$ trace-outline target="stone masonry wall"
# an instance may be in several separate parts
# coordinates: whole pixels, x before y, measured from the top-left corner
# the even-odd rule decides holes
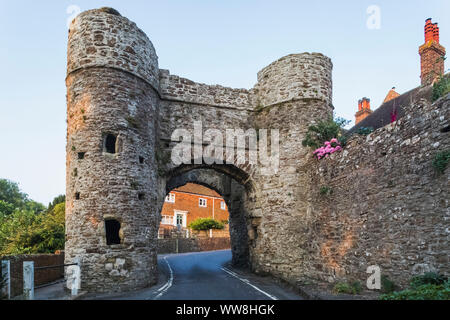
[[[382,273],[398,284],[405,286],[413,275],[434,271],[446,274],[450,273],[449,255],[450,181],[450,168],[440,175],[432,168],[432,162],[437,152],[450,149],[450,95],[434,103],[422,100],[405,108],[405,117],[372,133],[366,137],[355,135],[342,151],[322,160],[311,160],[311,192],[314,205],[313,218],[309,226],[311,261],[309,276],[332,282],[341,279],[357,280],[364,284],[368,276],[365,271],[369,265],[381,266]],[[321,186],[331,188],[332,195],[320,195]]]

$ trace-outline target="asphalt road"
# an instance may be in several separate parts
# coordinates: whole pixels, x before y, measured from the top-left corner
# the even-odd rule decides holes
[[[230,250],[219,251],[159,256],[158,262],[161,274],[159,283],[154,287],[114,297],[95,297],[99,299],[134,299],[157,300],[302,300],[300,296],[292,290],[280,284],[268,277],[262,277],[246,272],[233,269],[227,266],[231,260],[231,254]]]

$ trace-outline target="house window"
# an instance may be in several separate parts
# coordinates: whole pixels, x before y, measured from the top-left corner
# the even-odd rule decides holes
[[[207,207],[207,199],[201,198],[199,200],[199,207]]]
[[[183,215],[181,214],[177,214],[176,217],[176,223],[177,227],[178,225],[183,226]]]
[[[109,245],[120,244],[121,240],[119,234],[121,226],[119,221],[118,221],[114,219],[109,219],[105,221],[106,241],[108,246]]]
[[[220,205],[222,210],[226,210],[226,205],[224,201],[221,201],[221,205]]]
[[[162,217],[161,224],[169,225],[173,225],[173,216],[163,215]]]
[[[166,196],[165,201],[165,202],[174,203],[175,203],[175,195],[176,194],[170,193]]]
[[[116,153],[116,144],[117,138],[115,135],[111,134],[107,134],[105,139],[104,150],[105,152],[113,154]]]

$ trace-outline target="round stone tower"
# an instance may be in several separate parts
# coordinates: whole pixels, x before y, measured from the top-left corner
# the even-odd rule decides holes
[[[81,13],[71,24],[68,41],[67,96],[67,119],[66,182],[66,263],[72,263],[78,258],[81,262],[81,289],[92,292],[110,292],[134,289],[155,283],[156,276],[156,242],[159,211],[157,207],[157,165],[155,154],[159,106],[159,75],[158,61],[153,45],[144,33],[133,23],[113,9],[104,8]]]
[[[257,106],[255,120],[257,128],[279,129],[279,163],[278,170],[272,174],[257,174],[254,181],[259,187],[257,198],[260,214],[253,217],[249,232],[250,238],[254,239],[250,249],[252,266],[255,271],[268,272],[281,277],[289,281],[302,276],[308,271],[308,257],[309,247],[308,234],[312,222],[309,193],[310,189],[309,171],[312,157],[312,149],[301,146],[309,125],[332,116],[332,64],[330,58],[318,53],[303,53],[288,55],[272,63],[258,73],[258,82],[254,89]]]

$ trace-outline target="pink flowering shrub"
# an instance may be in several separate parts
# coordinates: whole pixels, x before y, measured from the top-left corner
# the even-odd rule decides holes
[[[339,142],[336,138],[334,138],[329,141],[324,142],[324,146],[317,149],[313,153],[315,157],[320,160],[321,158],[326,157],[331,154],[338,151],[342,150],[342,147]]]

